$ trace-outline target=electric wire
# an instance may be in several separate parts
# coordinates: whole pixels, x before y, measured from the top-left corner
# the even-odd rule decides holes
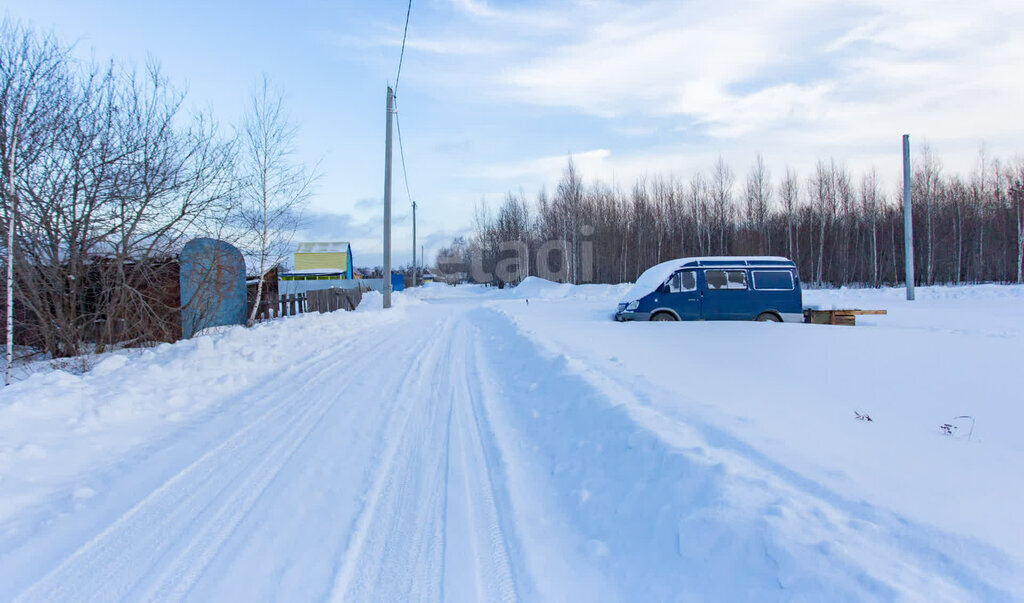
[[[407,13],[404,28],[402,45],[400,55],[394,89],[395,94],[397,95],[402,65],[404,57],[404,52],[406,43],[412,0],[409,0],[407,9]]]
[[[412,0],[408,1],[407,10],[399,61],[396,76],[393,96],[395,120],[398,138],[403,176],[403,180],[407,194],[407,198],[413,209],[414,229],[415,234],[415,214],[416,204],[412,197],[409,185],[403,144],[401,130],[399,113],[397,103],[397,95],[407,38],[411,10]],[[415,259],[415,247],[413,253]],[[414,285],[415,283],[415,273],[414,275]]]
[[[397,101],[395,107],[395,118],[398,140],[400,149],[401,165],[402,165],[403,177],[407,193],[407,197],[410,203],[415,203],[411,195],[408,179],[401,132],[399,113],[397,109]]]

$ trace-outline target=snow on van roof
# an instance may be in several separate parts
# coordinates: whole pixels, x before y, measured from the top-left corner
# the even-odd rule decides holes
[[[693,257],[679,258],[660,263],[648,269],[641,274],[634,285],[619,302],[628,303],[636,300],[651,292],[659,286],[678,269],[687,266],[699,266],[711,263],[719,265],[731,264],[736,265],[745,265],[749,263],[784,263],[792,266],[792,261],[785,257],[773,256],[706,256],[702,257]]]

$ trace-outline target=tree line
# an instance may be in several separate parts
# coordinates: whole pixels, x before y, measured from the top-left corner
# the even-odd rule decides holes
[[[515,283],[530,274],[567,282],[629,283],[650,266],[677,257],[721,255],[781,255],[795,260],[804,283],[822,286],[858,285],[873,286],[893,285],[904,282],[904,227],[902,182],[887,185],[874,169],[857,175],[833,159],[819,161],[808,175],[790,169],[773,176],[760,155],[742,178],[720,157],[709,171],[696,170],[689,179],[658,175],[640,178],[626,189],[599,181],[586,185],[571,157],[552,195],[542,189],[531,204],[523,192],[510,192],[494,211],[481,202],[474,214],[472,235],[455,239],[438,253],[437,270],[452,276],[496,284]],[[940,158],[927,145],[912,158],[912,200],[915,284],[998,282],[1024,282],[1024,160],[1004,161],[980,151],[976,169],[966,176],[945,172]]]
[[[75,59],[72,46],[6,18],[0,25],[0,181],[4,267],[12,272],[6,299],[12,301],[13,321],[7,320],[6,341],[20,343],[55,357],[77,355],[93,343],[97,352],[112,344],[130,345],[178,339],[180,315],[176,256],[186,241],[203,236],[226,240],[238,246],[261,273],[278,259],[296,227],[315,174],[294,160],[292,142],[295,132],[281,109],[281,97],[265,81],[254,90],[250,107],[238,128],[221,126],[208,114],[187,111],[184,92],[175,87],[152,60],[143,70],[113,62],[99,63]]]

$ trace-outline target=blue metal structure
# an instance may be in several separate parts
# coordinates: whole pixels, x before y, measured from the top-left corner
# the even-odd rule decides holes
[[[187,243],[180,254],[180,285],[182,312],[182,337],[189,338],[205,328],[213,326],[245,324],[247,296],[244,259],[239,250],[225,242],[208,238],[198,238]]]
[[[801,287],[795,264],[785,257],[726,257],[682,258],[662,263],[645,271],[619,304],[615,318],[619,321],[646,320],[752,320],[794,322],[803,322]]]

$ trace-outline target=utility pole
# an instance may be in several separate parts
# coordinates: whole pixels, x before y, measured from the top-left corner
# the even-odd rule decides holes
[[[415,201],[412,201],[412,210],[413,226],[412,230],[413,246],[413,255],[412,262],[413,266],[412,275],[412,285],[414,288],[417,284],[417,272],[416,239],[416,209],[417,205]]]
[[[906,291],[907,301],[915,300],[914,289],[914,259],[912,213],[911,190],[911,176],[909,135],[904,134],[903,139],[904,216],[905,260],[906,282]]]
[[[385,175],[383,241],[384,278],[383,289],[383,308],[388,310],[391,306],[391,295],[392,291],[391,276],[391,185],[392,159],[392,121],[394,96],[392,88],[388,85],[387,90],[386,128]]]

